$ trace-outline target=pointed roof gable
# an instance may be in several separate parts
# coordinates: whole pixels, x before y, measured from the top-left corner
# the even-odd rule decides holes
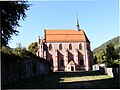
[[[45,30],[45,38],[46,42],[90,42],[85,33],[83,30],[78,31],[74,30]]]
[[[71,65],[75,65],[75,62],[72,60],[67,64]]]

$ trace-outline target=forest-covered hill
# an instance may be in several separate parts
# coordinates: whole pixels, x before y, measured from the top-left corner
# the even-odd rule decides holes
[[[104,63],[108,66],[114,66],[112,65],[116,66],[120,65],[120,61],[119,57],[120,55],[120,51],[119,53],[120,49],[119,42],[120,36],[118,36],[110,40],[108,40],[108,41],[104,43],[100,46],[99,47],[94,49],[93,52],[94,64],[100,64]]]
[[[109,40],[98,47],[93,50],[93,53],[103,50],[105,50],[106,46],[110,43],[112,43],[114,45],[115,49],[119,48],[119,43],[120,39],[119,41],[120,37],[120,36],[118,36],[114,38],[110,40]]]

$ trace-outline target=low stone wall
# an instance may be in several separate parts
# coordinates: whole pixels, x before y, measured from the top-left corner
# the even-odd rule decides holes
[[[113,77],[113,75],[112,68],[106,68],[106,72],[105,73],[110,76]]]
[[[104,73],[114,78],[118,77],[120,74],[120,69],[118,68],[114,68],[106,67],[105,64],[96,64],[92,66],[92,67],[94,71],[96,70],[100,70],[99,71]]]
[[[2,85],[10,83],[21,80],[22,79],[27,79],[25,78],[41,75],[45,75],[50,72],[50,68],[49,63],[45,62],[45,60],[41,59],[30,59],[20,60],[16,60],[10,61],[12,60],[6,60],[3,58],[2,58],[1,77],[2,77],[1,80]]]
[[[110,68],[106,67],[106,69],[105,73],[114,78],[118,77],[120,75],[119,68]]]

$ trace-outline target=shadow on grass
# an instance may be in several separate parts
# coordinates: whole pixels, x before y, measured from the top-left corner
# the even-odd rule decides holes
[[[61,77],[76,77],[89,76],[94,76],[99,75],[103,75],[105,74],[98,71],[79,71],[73,72],[75,71],[71,72],[55,72],[53,73]]]
[[[112,88],[120,88],[118,84],[119,84],[118,79],[109,78],[107,79],[96,80],[82,81],[66,82],[59,82],[63,79],[60,78],[68,77],[66,78],[73,77],[78,77],[80,78],[86,76],[95,76],[104,75],[104,74],[98,71],[88,71],[90,72],[83,71],[80,71],[76,72],[56,72],[50,73],[47,75],[43,77],[43,76],[34,77],[23,80],[19,82],[13,83],[6,85],[2,86],[3,89],[18,89],[16,88],[23,89],[37,89],[35,88],[44,89],[70,89],[68,88],[81,89],[79,88],[84,89],[90,88],[90,89],[94,88],[92,89]]]

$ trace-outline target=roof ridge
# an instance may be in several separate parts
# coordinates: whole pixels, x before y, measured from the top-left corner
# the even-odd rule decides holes
[[[76,31],[75,29],[43,29],[45,30],[54,31],[52,30],[57,30],[57,31],[61,30],[65,30]],[[80,31],[85,31],[82,29],[80,29]]]
[[[79,42],[77,41],[81,42],[81,41],[85,42],[89,42],[89,41],[84,31],[82,30],[78,31],[74,30],[64,30],[66,29],[62,30],[60,29],[55,31],[55,29],[53,30],[49,30],[51,29],[47,30],[49,29],[45,30],[45,36],[46,42],[60,42],[58,41],[62,42],[61,41],[65,42],[63,41],[68,42],[68,41],[71,42],[69,41],[74,42]]]

